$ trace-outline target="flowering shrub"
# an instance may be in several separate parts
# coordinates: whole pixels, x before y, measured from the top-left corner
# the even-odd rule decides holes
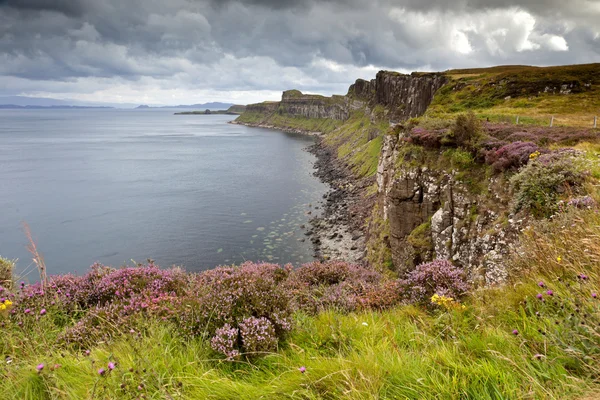
[[[216,330],[214,337],[211,340],[211,347],[217,352],[222,354],[226,356],[228,360],[232,360],[238,357],[240,353],[238,349],[239,345],[238,344],[239,332],[239,328],[232,328],[230,324],[225,324],[224,326]]]
[[[242,321],[239,326],[243,349],[247,353],[257,353],[272,352],[276,350],[278,342],[273,324],[267,319],[263,317],[260,318],[250,317]]]
[[[394,303],[395,295],[389,294],[383,294],[383,290],[379,292],[380,286],[384,281],[384,275],[368,267],[341,262],[314,262],[305,265],[291,272],[287,285],[294,296],[294,309],[299,309],[313,313],[329,308],[334,308],[344,311],[351,311],[368,306],[377,307],[385,307],[386,303]]]
[[[428,148],[437,148],[441,147],[442,143],[442,139],[448,134],[449,130],[445,129],[428,130],[428,129],[421,127],[415,127],[409,131],[405,138],[407,142],[418,145]]]
[[[597,207],[597,203],[591,196],[587,195],[586,196],[582,196],[570,199],[567,203],[568,206],[581,209],[592,209]]]
[[[528,209],[536,216],[541,217],[547,217],[555,213],[558,209],[558,203],[559,195],[579,191],[588,174],[587,169],[588,165],[579,152],[572,150],[563,150],[541,155],[533,160],[510,180],[516,195],[514,210]]]
[[[458,299],[468,291],[469,287],[464,272],[446,260],[438,259],[431,262],[418,265],[413,271],[409,272],[407,278],[402,281],[402,285],[406,291],[407,298],[412,302],[427,306],[431,305],[430,299],[435,295],[449,297],[454,299]]]
[[[511,169],[515,170],[528,163],[532,154],[539,154],[540,148],[535,143],[529,142],[519,142],[509,143],[495,150],[492,150],[486,153],[485,162],[493,167],[497,171],[505,171]]]

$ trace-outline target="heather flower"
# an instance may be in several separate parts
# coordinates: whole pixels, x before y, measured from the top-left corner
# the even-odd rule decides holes
[[[590,295],[594,298],[597,298],[597,293],[593,292],[595,293],[593,293]]]
[[[549,296],[553,296],[553,291],[551,290],[549,290],[545,293]]]
[[[46,309],[43,309],[40,311],[40,315],[45,315],[46,313]]]
[[[535,296],[540,300],[544,299],[543,298],[543,295],[540,293],[539,293]]]
[[[525,142],[517,141],[515,142],[509,143],[497,149],[487,152],[485,158],[485,162],[493,167],[497,171],[506,171],[513,168],[515,170],[528,163],[528,161],[537,159],[541,153],[539,146],[531,142]],[[535,153],[536,157],[530,157]]]
[[[39,363],[41,364],[38,364],[36,368],[38,372],[40,372],[44,369],[45,365],[43,363]]]
[[[518,335],[519,333],[520,332],[516,329],[515,328],[512,332],[513,335]]]
[[[98,374],[100,375],[104,375],[106,372],[107,371],[103,368],[101,368],[98,370]]]
[[[306,372],[306,368],[303,366],[299,368],[299,370],[301,373],[305,373]]]
[[[258,353],[271,352],[277,350],[277,336],[273,324],[267,319],[263,317],[259,318],[251,317],[243,320],[239,325],[239,330],[244,350],[248,353]]]
[[[115,369],[115,364],[113,362],[109,362],[108,365],[108,369],[112,371],[113,370]]]
[[[91,352],[89,351],[91,350],[85,350],[84,354],[86,355],[84,356],[89,356]]]
[[[240,330],[236,328],[232,328],[229,324],[225,324],[222,328],[218,329],[215,333],[215,335],[211,340],[211,347],[216,351],[226,356],[228,360],[232,360],[240,354],[238,349],[236,348],[237,346],[239,331]]]
[[[431,262],[418,265],[415,269],[409,273],[407,278],[400,283],[407,292],[409,299],[413,302],[428,306],[431,304],[431,298],[435,295],[448,297],[454,300],[458,299],[468,291],[469,287],[464,272],[455,266],[447,260],[438,259]]]
[[[28,308],[24,310],[25,315],[26,314],[28,314],[32,311]]]
[[[539,287],[544,287],[545,285],[543,281],[540,281],[538,284]]]

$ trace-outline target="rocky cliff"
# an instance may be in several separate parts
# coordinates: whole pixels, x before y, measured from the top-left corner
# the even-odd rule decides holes
[[[387,71],[380,71],[374,80],[368,81],[359,79],[349,88],[348,97],[362,100],[373,106],[381,105],[385,107],[391,119],[401,121],[424,114],[437,91],[449,81],[445,75],[438,73],[415,73],[408,75]]]
[[[390,134],[385,136],[377,173],[378,190],[383,208],[383,218],[389,225],[389,242],[394,268],[400,272],[409,270],[419,263],[437,258],[448,259],[465,269],[472,281],[484,284],[501,282],[506,276],[505,261],[523,225],[523,218],[508,213],[511,196],[508,190],[509,185],[501,175],[487,179],[477,170],[465,173],[448,166],[442,154],[438,150],[419,158],[417,162],[409,162],[401,132],[397,135]]]
[[[439,141],[433,147],[410,143],[411,125],[430,120],[444,123],[454,121],[458,114],[474,109],[490,118],[502,121],[508,116],[493,113],[522,113],[543,104],[543,110],[561,111],[565,96],[571,96],[573,106],[596,103],[599,84],[596,77],[599,65],[548,68],[512,67],[427,73],[402,74],[381,70],[373,80],[356,80],[345,96],[325,97],[293,91],[284,92],[281,101],[250,105],[237,123],[305,132],[322,132],[325,138],[317,144],[334,159],[326,162],[347,173],[347,177],[327,180],[334,189],[336,208],[328,203],[326,207],[336,210],[326,222],[332,226],[328,235],[315,241],[323,254],[344,258],[338,251],[346,238],[366,238],[364,246],[362,240],[348,241],[353,261],[362,259],[356,253],[361,251],[369,262],[391,268],[401,273],[409,271],[419,263],[437,258],[449,259],[466,270],[472,281],[484,284],[501,282],[507,275],[505,263],[523,228],[529,221],[526,214],[512,214],[510,185],[504,173],[491,172],[481,159],[489,149],[464,146],[460,143]],[[499,135],[491,139],[504,143],[535,138],[534,133],[505,131],[507,127],[500,127]],[[438,134],[447,139],[453,128],[446,123],[441,129],[421,130],[423,142]],[[559,91],[538,90],[541,83],[551,78],[554,86],[567,89]],[[347,225],[342,236],[339,221]],[[427,117],[408,122],[411,118],[423,116],[427,111]],[[589,125],[592,120],[587,117],[582,123]],[[316,223],[313,231],[320,232]]]
[[[327,119],[339,121],[346,121],[354,111],[361,110],[369,112],[379,106],[384,108],[386,117],[390,121],[395,122],[422,115],[433,99],[434,95],[448,80],[446,76],[438,73],[405,75],[389,71],[380,71],[374,80],[368,81],[360,79],[350,86],[348,93],[344,96],[335,95],[330,97],[317,95],[305,94],[297,90],[290,90],[283,92],[281,102],[267,102],[248,105],[246,110],[247,114],[242,116],[238,122],[256,124],[260,119],[260,123],[277,127],[277,123],[273,124],[274,116],[298,117],[312,119]]]

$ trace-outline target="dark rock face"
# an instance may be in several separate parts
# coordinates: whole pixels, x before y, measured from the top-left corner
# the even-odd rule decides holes
[[[349,112],[345,96],[338,96],[326,97],[314,95],[306,95],[296,91],[296,95],[290,96],[288,91],[283,94],[278,112],[290,115],[302,116],[308,118],[324,118],[344,121],[349,118]]]
[[[422,115],[433,99],[434,94],[447,82],[448,78],[441,74],[417,74],[407,75],[386,71],[380,71],[374,79],[370,81],[359,79],[350,87],[347,95],[327,97],[316,95],[304,94],[297,90],[284,91],[280,102],[270,102],[247,105],[247,111],[263,113],[267,117],[277,113],[282,115],[299,116],[308,118],[331,119],[343,121],[349,118],[351,112],[365,106],[374,107],[380,104],[390,111],[389,116],[392,120],[400,121]]]
[[[390,116],[397,121],[401,121],[424,114],[427,108],[433,99],[434,94],[444,85],[448,82],[448,78],[442,74],[437,73],[415,74],[408,75],[387,71],[379,71],[375,79],[368,81],[359,79],[351,86],[348,92],[348,97],[365,101],[371,106],[382,105],[390,111]]]
[[[383,105],[390,110],[393,116],[400,120],[404,120],[424,114],[427,108],[433,99],[434,94],[449,80],[443,74],[421,74],[405,75],[386,71],[382,71],[377,74],[375,86],[376,86],[376,96],[375,100],[377,104]]]
[[[471,280],[480,284],[493,284],[506,279],[506,266],[507,256],[518,241],[518,234],[526,221],[523,216],[513,215],[506,220],[499,218],[508,211],[511,195],[505,182],[498,178],[489,179],[488,190],[481,193],[473,193],[466,184],[459,179],[455,171],[419,165],[396,163],[401,140],[390,134],[385,139],[379,164],[377,178],[379,194],[382,198],[384,217],[389,223],[389,239],[394,267],[401,272],[410,271],[419,263],[435,258],[447,259],[464,268]],[[426,234],[431,246],[430,252],[423,253],[422,249],[414,249],[409,240],[409,236],[420,225],[429,222],[430,227]]]

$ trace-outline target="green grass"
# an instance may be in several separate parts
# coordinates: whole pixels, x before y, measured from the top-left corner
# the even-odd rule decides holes
[[[492,121],[515,121],[517,115],[521,118],[519,122],[524,124],[549,125],[551,116],[555,117],[554,126],[576,126],[592,128],[593,116],[600,114],[600,64],[590,64],[554,67],[543,67],[511,66],[466,70],[452,70],[445,73],[451,80],[437,92],[426,114],[433,117],[449,118],[456,114],[473,110],[479,117],[488,118]],[[570,94],[560,94],[561,85],[572,85]]]
[[[366,114],[364,110],[358,110],[353,113],[348,120],[339,127],[328,134],[325,139],[326,143],[337,150],[338,159],[345,161],[348,164],[354,175],[360,178],[365,177],[370,177],[376,175],[379,156],[383,142],[383,136],[389,128],[389,122],[382,118],[375,118],[373,121],[370,116]],[[382,112],[381,108],[373,111],[376,116]]]
[[[439,309],[433,312],[417,306],[403,305],[384,311],[366,311],[347,314],[332,310],[312,315],[295,313],[295,327],[277,352],[252,362],[230,362],[220,359],[201,338],[183,339],[171,325],[152,320],[141,320],[136,334],[129,333],[128,327],[112,327],[124,334],[111,342],[96,343],[87,357],[84,352],[58,346],[55,340],[67,322],[58,315],[48,315],[26,329],[11,323],[3,328],[0,338],[0,353],[11,356],[11,362],[0,362],[0,391],[5,399],[135,399],[141,394],[154,399],[563,399],[575,399],[598,388],[600,354],[598,347],[600,301],[590,295],[600,290],[600,273],[597,268],[600,258],[600,215],[592,211],[573,211],[551,220],[534,223],[524,234],[520,251],[513,260],[513,278],[506,286],[476,290],[462,303],[466,308]],[[115,361],[117,369],[101,377],[97,369]],[[555,294],[541,303],[535,295],[551,288]],[[574,276],[586,273],[590,279],[581,282]],[[45,363],[44,371],[36,372],[36,366]],[[545,282],[545,289],[538,286],[539,280]]]

